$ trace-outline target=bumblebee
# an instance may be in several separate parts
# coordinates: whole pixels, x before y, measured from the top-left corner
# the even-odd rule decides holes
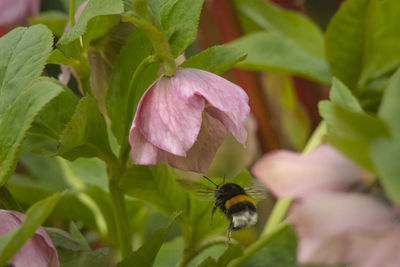
[[[230,222],[229,227],[227,231],[227,239],[229,243],[231,237],[232,231],[236,231],[255,224],[257,223],[258,217],[255,204],[255,200],[249,195],[246,192],[242,187],[237,184],[230,182],[225,183],[225,176],[223,183],[219,184],[215,184],[212,180],[205,176],[202,176],[216,186],[214,190],[215,203],[212,210],[211,215],[210,223],[212,223],[213,216],[217,209],[220,209],[226,216]]]

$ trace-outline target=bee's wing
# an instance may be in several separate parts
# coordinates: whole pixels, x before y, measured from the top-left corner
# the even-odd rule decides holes
[[[201,200],[206,201],[215,201],[215,188],[207,186],[202,184],[196,183],[195,182],[192,186],[193,190],[198,198]]]
[[[252,180],[244,189],[246,193],[256,200],[261,200],[267,198],[268,194],[268,192],[264,185],[259,181],[257,180]]]

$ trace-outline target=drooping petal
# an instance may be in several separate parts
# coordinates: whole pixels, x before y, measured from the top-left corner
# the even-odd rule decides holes
[[[221,77],[212,73],[197,69],[185,68],[183,69],[178,69],[174,77],[171,78],[173,87],[177,94],[179,94],[182,99],[189,99],[194,95],[200,95],[205,98],[210,105],[216,109],[210,112],[210,114],[222,122],[226,127],[240,143],[244,144],[247,137],[247,133],[244,129],[244,123],[250,111],[248,103],[248,97],[243,89]]]
[[[297,257],[299,263],[327,263],[332,264],[336,263],[349,262],[353,259],[351,252],[358,243],[353,242],[355,236],[365,233],[370,233],[382,231],[391,227],[396,221],[396,216],[391,209],[371,196],[355,193],[326,193],[302,199],[300,203],[296,204],[293,208],[288,218],[289,222],[295,227],[299,240]]]
[[[227,132],[223,124],[206,113],[203,113],[203,122],[198,138],[196,142],[193,146],[187,153],[186,157],[182,157],[171,154],[164,151],[160,153],[160,160],[167,163],[176,168],[181,170],[188,171],[192,171],[200,173],[206,172],[212,161],[216,152],[222,143],[226,136]]]
[[[159,149],[145,139],[138,128],[134,126],[132,126],[129,137],[129,141],[132,148],[131,153],[132,158],[135,163],[142,165],[156,165],[158,161],[158,151]]]
[[[13,257],[9,263],[11,263],[16,267],[32,266],[33,267],[59,267],[58,255],[56,250],[54,246],[46,232],[40,227],[35,233]],[[15,211],[0,210],[0,236],[4,235],[20,226],[24,219],[24,214]]]
[[[139,104],[134,120],[134,122],[144,137],[152,144],[161,149],[173,154],[180,156],[186,156],[186,152],[192,147],[196,140],[199,133],[202,121],[202,112],[204,108],[205,101],[199,96],[194,96],[190,99],[184,100],[177,96],[171,86],[171,78],[163,77],[152,85],[144,94]]]
[[[358,235],[356,240],[352,241],[356,243],[356,247],[353,251],[352,256],[352,262],[355,267],[396,267],[400,266],[400,224],[396,224],[390,228],[384,231],[375,234],[365,235]],[[358,253],[354,253],[355,250]]]
[[[304,197],[314,193],[319,193],[327,191],[344,191],[349,189],[358,184],[363,182],[363,179],[367,179],[370,175],[363,171],[329,145],[321,145],[314,150],[309,154],[305,155],[290,151],[280,150],[266,154],[255,164],[252,170],[253,174],[264,183],[269,190],[278,197]]]
[[[185,171],[192,171],[202,173],[207,170],[217,150],[226,136],[227,132],[224,126],[217,120],[205,113],[203,113],[203,123],[197,140],[191,149],[187,152],[186,157],[177,156],[168,152],[158,148],[151,143],[147,141],[138,128],[136,128],[134,124],[130,133],[130,142],[132,149],[132,157],[135,162],[142,165],[155,165],[161,161],[169,164],[173,167]]]
[[[15,23],[26,17],[38,15],[40,6],[40,0],[0,0],[0,25],[7,25]]]

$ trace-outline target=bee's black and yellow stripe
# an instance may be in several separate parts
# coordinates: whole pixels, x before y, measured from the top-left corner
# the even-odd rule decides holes
[[[252,211],[256,211],[255,202],[253,198],[246,194],[243,188],[236,184],[232,183],[225,183],[217,186],[216,197],[216,206],[222,210],[226,215],[229,219],[236,213],[242,212],[247,210]]]

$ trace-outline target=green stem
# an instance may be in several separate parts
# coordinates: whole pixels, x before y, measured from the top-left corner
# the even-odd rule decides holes
[[[323,142],[323,139],[326,134],[327,130],[326,122],[325,121],[321,121],[308,141],[302,153],[304,154],[308,154],[310,152]]]
[[[279,199],[274,206],[274,207],[270,215],[267,223],[261,235],[261,237],[268,235],[273,229],[283,221],[290,206],[292,202],[292,198],[282,198],[284,199]]]
[[[262,237],[245,249],[243,256],[237,259],[232,261],[228,266],[230,267],[234,267],[239,266],[250,257],[263,247],[270,243],[270,242],[274,240],[274,238],[283,232],[289,225],[286,221],[283,221],[275,227],[268,232],[264,237]]]
[[[128,216],[126,211],[124,195],[122,191],[119,186],[119,178],[120,180],[119,172],[110,174],[109,181],[109,188],[115,221],[119,245],[121,250],[122,258],[126,258],[130,254],[132,250],[132,235],[130,230]]]
[[[71,28],[75,25],[75,19],[74,15],[75,11],[75,0],[70,0],[69,5],[69,17]]]

